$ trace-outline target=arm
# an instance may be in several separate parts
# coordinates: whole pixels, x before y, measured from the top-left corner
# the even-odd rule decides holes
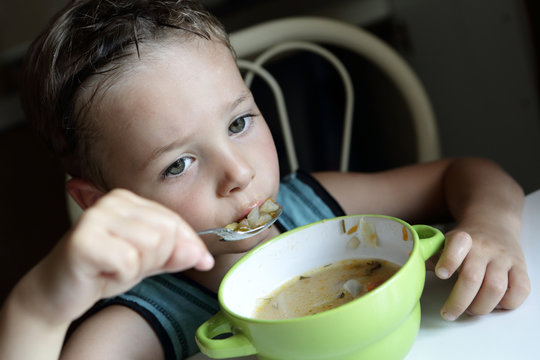
[[[62,350],[62,360],[96,359],[103,360],[117,360],[121,359],[140,360],[150,359],[154,360],[165,359],[165,355],[159,338],[143,317],[129,308],[119,305],[112,305],[103,309],[80,324],[66,342]]]
[[[28,300],[28,296],[34,296],[34,294],[25,295],[25,286],[21,283],[13,290],[3,305],[0,315],[0,358],[7,359],[17,359],[21,358],[32,359],[58,359],[60,353],[63,340],[69,324],[51,324],[34,309],[29,308]]]
[[[0,313],[0,359],[58,359],[69,323],[84,313],[99,299],[121,293],[135,285],[144,277],[161,272],[172,272],[194,267],[200,270],[207,270],[213,266],[213,260],[198,236],[178,215],[156,203],[141,198],[125,190],[115,190],[104,196],[92,207],[86,211],[74,227],[59,243],[51,253],[22,278],[8,297]]]
[[[521,188],[499,167],[490,161],[479,159],[447,159],[430,163],[417,165],[371,174],[359,174],[321,173],[315,175],[339,201],[348,213],[382,213],[398,217],[410,222],[440,221],[451,217],[457,221],[456,227],[448,233],[445,247],[436,266],[436,274],[444,280],[459,270],[458,280],[440,313],[447,319],[453,320],[465,311],[474,314],[484,314],[498,307],[509,309],[519,306],[530,293],[530,284],[519,240],[521,211],[524,197]]]

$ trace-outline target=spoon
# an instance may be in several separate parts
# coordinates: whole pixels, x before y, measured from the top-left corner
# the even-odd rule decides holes
[[[248,230],[242,231],[240,230],[236,231],[226,228],[217,228],[200,231],[196,234],[200,235],[211,234],[215,234],[221,237],[223,241],[236,241],[248,238],[256,235],[267,229],[269,227],[279,218],[282,213],[281,205],[278,210],[276,210],[272,217],[272,219],[267,222],[256,227]]]

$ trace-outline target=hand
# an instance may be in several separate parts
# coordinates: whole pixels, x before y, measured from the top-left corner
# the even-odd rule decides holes
[[[114,190],[104,196],[92,207],[86,210],[70,232],[65,236],[50,254],[27,275],[33,294],[34,301],[41,314],[48,314],[53,322],[69,322],[78,317],[93,305],[97,300],[124,292],[136,284],[145,277],[162,272],[175,272],[194,267],[199,270],[209,270],[213,265],[213,259],[202,241],[191,228],[174,212],[154,202],[142,198],[125,190]]]
[[[473,315],[480,315],[488,313],[495,309],[513,309],[519,306],[526,298],[530,292],[530,281],[528,277],[524,258],[519,241],[519,227],[494,221],[490,223],[472,224],[460,226],[448,233],[444,249],[435,268],[436,275],[442,279],[448,279],[454,272],[459,271],[457,281],[441,311],[441,315],[446,319],[451,321],[456,319],[464,312]]]

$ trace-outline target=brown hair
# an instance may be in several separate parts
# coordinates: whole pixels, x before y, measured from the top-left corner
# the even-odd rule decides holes
[[[197,38],[219,41],[229,47],[234,55],[226,33],[219,21],[203,9],[202,5],[196,0],[73,0],[53,18],[47,27],[32,44],[27,54],[21,97],[23,107],[27,117],[34,125],[38,133],[63,163],[67,172],[74,176],[86,178],[105,188],[106,184],[97,161],[89,150],[96,129],[84,119],[84,113],[77,104],[82,84],[96,79],[96,75],[106,75],[99,78],[89,102],[81,107],[87,110],[99,89],[107,80],[127,69],[125,65],[140,58],[139,47],[143,44],[157,43],[171,37],[187,40]]]

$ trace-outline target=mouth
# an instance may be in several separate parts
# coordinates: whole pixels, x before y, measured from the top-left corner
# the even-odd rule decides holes
[[[277,220],[281,212],[281,206],[270,198],[269,198],[257,206],[251,206],[247,209],[249,213],[241,218],[241,220],[229,224],[225,227],[230,230],[243,232],[260,229],[262,226],[267,227]]]
[[[251,212],[254,208],[257,208],[261,206],[263,202],[264,201],[255,201],[241,211],[240,214],[235,221],[235,222],[239,222],[246,218]]]

